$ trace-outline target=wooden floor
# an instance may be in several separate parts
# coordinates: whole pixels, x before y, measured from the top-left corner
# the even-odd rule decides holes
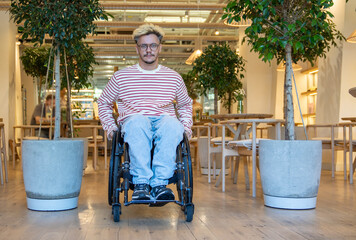
[[[297,211],[273,209],[264,206],[260,181],[258,181],[257,196],[254,200],[249,191],[245,189],[243,174],[240,174],[239,179],[236,185],[228,177],[226,192],[222,194],[221,189],[207,183],[207,177],[198,174],[194,175],[194,199],[195,209],[194,220],[190,223],[186,223],[179,206],[172,203],[160,208],[150,208],[145,205],[131,205],[122,209],[121,221],[118,223],[112,222],[111,209],[107,202],[107,185],[108,173],[101,165],[99,170],[95,171],[89,166],[83,179],[78,209],[60,212],[35,212],[27,209],[21,168],[21,164],[17,163],[16,168],[9,167],[10,174],[8,183],[0,187],[0,239],[12,240],[21,239],[32,240],[47,239],[51,240],[62,239],[118,239],[129,240],[154,239],[217,239],[222,240],[235,239],[356,239],[356,187],[344,181],[341,172],[332,180],[330,172],[323,172],[319,192],[316,210],[303,210]],[[102,165],[104,159],[99,159]]]

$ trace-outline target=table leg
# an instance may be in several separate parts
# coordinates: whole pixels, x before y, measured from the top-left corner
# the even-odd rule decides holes
[[[97,168],[97,130],[94,126],[93,128],[93,137],[94,143],[93,162],[93,167],[95,171]]]
[[[254,121],[252,124],[252,159],[252,176],[253,180],[252,185],[252,196],[255,197],[256,197],[256,124]]]
[[[344,180],[347,180],[347,164],[346,166],[347,162],[346,157],[347,153],[346,146],[347,148],[346,139],[346,126],[343,126],[343,149],[344,149],[343,153],[344,169]]]
[[[335,178],[335,156],[334,151],[335,153],[334,148],[335,144],[334,137],[334,128],[335,127],[331,126],[331,144],[332,160],[332,178]]]
[[[16,128],[14,128],[13,131],[13,136],[14,140],[12,146],[12,156],[13,164],[13,168],[15,168],[16,152],[15,154],[16,148]]]
[[[3,153],[4,161],[4,166],[5,178],[5,182],[8,182],[8,178],[7,165],[7,158],[6,147],[5,130],[6,129],[2,128],[2,140],[1,153]]]
[[[210,144],[211,137],[210,126],[208,128],[208,144],[207,142],[208,146],[208,183],[211,183],[211,153],[210,149],[211,145],[210,146],[211,142]]]
[[[352,158],[353,154],[353,150],[352,133],[352,125],[350,125],[349,128],[349,168],[350,180],[350,184],[354,183],[353,182],[353,156]]]

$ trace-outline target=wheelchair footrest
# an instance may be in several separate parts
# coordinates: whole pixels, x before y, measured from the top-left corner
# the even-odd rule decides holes
[[[126,206],[128,206],[132,204],[144,204],[157,205],[167,203],[173,202],[179,205],[182,205],[182,203],[176,200],[133,200],[131,201],[130,201],[126,203],[123,204]]]

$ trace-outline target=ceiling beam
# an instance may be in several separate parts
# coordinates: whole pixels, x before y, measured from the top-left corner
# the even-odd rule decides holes
[[[226,8],[226,4],[206,4],[186,3],[152,3],[148,2],[142,3],[130,3],[126,2],[116,3],[110,3],[102,2],[102,6],[103,6],[105,10],[222,10],[225,6]]]
[[[101,4],[105,10],[222,10],[227,4],[207,4],[187,3],[153,3],[149,2],[141,3],[134,3],[122,2],[118,3],[108,2],[101,2]],[[0,4],[0,10],[9,10],[11,3],[11,1],[2,1]]]
[[[174,23],[161,22],[159,23],[152,23],[158,25],[163,28],[190,28],[211,29],[236,29],[236,27],[226,25],[223,23],[182,23],[178,22]],[[125,30],[133,30],[139,26],[146,23],[147,22],[127,22],[121,21],[123,22],[117,21],[94,21],[94,22],[98,27],[102,27],[119,28],[125,28]]]
[[[200,38],[201,40],[216,41],[237,41],[239,40],[238,36],[205,36],[187,35],[183,36],[177,35],[165,35],[163,40],[185,40],[187,41],[192,40],[196,40]],[[97,34],[99,35],[88,35],[86,39],[89,40],[133,40],[131,35],[126,35],[122,34],[122,35],[117,34],[107,35],[101,34]]]

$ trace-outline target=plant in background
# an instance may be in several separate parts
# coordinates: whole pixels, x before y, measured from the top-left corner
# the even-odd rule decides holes
[[[19,31],[22,33],[21,40],[30,40],[36,45],[44,43],[46,35],[50,37],[52,42],[52,46],[55,54],[55,65],[56,93],[56,105],[60,107],[60,95],[61,79],[60,75],[61,55],[66,54],[68,56],[73,55],[74,52],[79,51],[83,45],[82,40],[86,38],[87,34],[94,33],[96,26],[93,21],[101,18],[108,20],[108,14],[105,13],[98,0],[76,0],[78,1],[64,0],[60,1],[54,0],[46,0],[42,1],[32,0],[11,0],[10,13],[14,22],[19,25],[23,23],[23,27],[19,27]],[[55,121],[55,132],[54,139],[59,139],[60,135],[60,108],[56,108]]]
[[[255,0],[243,1],[233,0],[228,3],[225,9],[226,13],[221,17],[229,22],[251,19],[252,23],[245,31],[246,35],[244,39],[251,45],[253,51],[257,52],[262,60],[266,62],[276,58],[278,63],[285,60],[284,109],[284,115],[286,122],[285,140],[295,140],[294,125],[294,117],[292,91],[292,62],[303,61],[309,61],[312,65],[317,57],[325,57],[327,52],[331,46],[337,46],[336,40],[345,40],[343,35],[337,30],[335,25],[332,21],[333,15],[328,11],[333,5],[333,0],[324,0],[320,1],[310,0]]]
[[[47,72],[47,65],[49,57],[50,51],[51,50],[47,47],[43,47],[35,48],[31,47],[29,48],[25,48],[20,59],[22,63],[25,73],[30,76],[36,79],[36,83],[38,91],[38,100],[39,104],[41,102],[42,86],[44,83],[44,77],[46,76]],[[51,67],[49,74],[51,77],[52,73],[52,69]]]
[[[189,72],[185,74],[181,74],[182,77],[184,81],[185,85],[187,89],[188,94],[192,99],[196,99],[198,96],[197,80],[197,76],[191,71],[189,71]]]
[[[246,96],[245,90],[242,88],[237,90],[234,92],[234,97],[236,100],[237,101],[243,101],[243,100]]]
[[[66,108],[68,113],[72,112],[71,111],[71,90],[74,89],[78,90],[85,88],[89,88],[91,85],[89,78],[93,76],[94,69],[93,66],[94,64],[98,64],[95,60],[93,49],[89,47],[87,43],[80,42],[73,48],[69,48],[66,52],[66,59],[64,59],[64,54],[61,61],[67,63],[67,68],[61,66],[62,84],[62,88],[67,88],[67,104]],[[66,114],[66,121],[68,125],[68,131],[67,135],[71,138],[72,121],[70,118],[71,114]],[[67,79],[67,72],[68,74],[68,82]]]
[[[197,86],[200,90],[200,92],[206,95],[210,89],[214,89],[214,111],[216,115],[218,113],[217,104],[217,100],[222,100],[225,108],[227,108],[229,113],[231,113],[231,106],[236,100],[233,95],[235,91],[242,88],[242,83],[241,81],[244,77],[244,72],[245,60],[229,47],[228,43],[224,43],[220,45],[211,45],[206,48],[201,56],[196,59],[192,70],[194,75],[198,76],[197,81]]]

